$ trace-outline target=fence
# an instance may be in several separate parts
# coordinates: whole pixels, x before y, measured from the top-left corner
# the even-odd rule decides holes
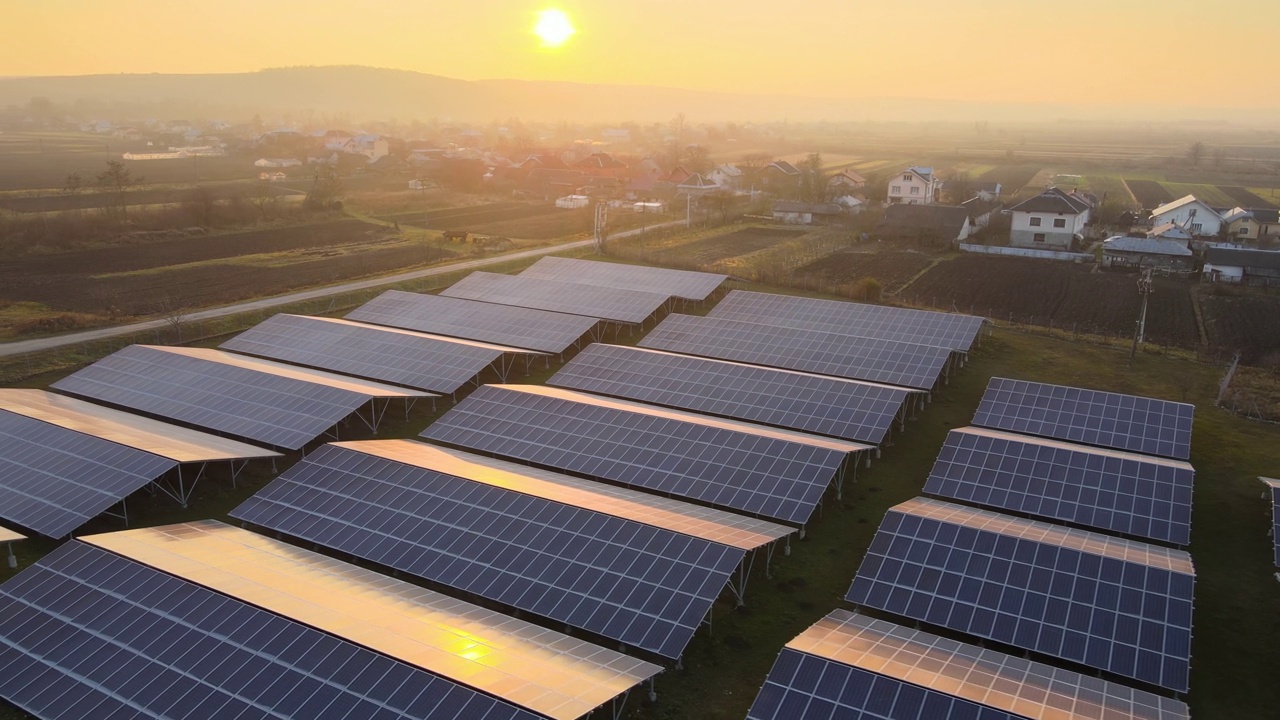
[[[958,248],[964,252],[980,254],[1000,255],[1073,262],[1095,262],[1094,256],[1087,254],[1062,251],[1041,250],[998,246],[989,246],[961,243]]]

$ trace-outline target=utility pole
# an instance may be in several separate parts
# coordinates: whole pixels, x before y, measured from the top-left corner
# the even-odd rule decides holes
[[[691,194],[686,194],[686,228],[691,227]]]
[[[607,234],[607,212],[608,206],[606,202],[600,202],[595,205],[594,220],[594,247],[596,254],[603,254],[603,248]]]
[[[1131,349],[1130,366],[1133,365],[1139,343],[1143,342],[1145,333],[1145,326],[1149,297],[1152,291],[1152,269],[1145,269],[1138,280],[1138,287],[1142,301],[1140,314],[1136,324],[1133,344]]]

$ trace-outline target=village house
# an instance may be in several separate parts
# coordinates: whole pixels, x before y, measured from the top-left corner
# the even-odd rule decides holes
[[[678,194],[684,195],[696,198],[704,196],[720,190],[720,186],[701,175],[696,172],[677,185],[677,190]]]
[[[255,161],[255,167],[266,168],[279,168],[299,166],[303,163],[295,158],[262,158]]]
[[[845,169],[828,178],[826,182],[827,193],[831,198],[851,194],[855,191],[866,187],[867,179],[851,169]]]
[[[802,174],[800,170],[790,163],[784,160],[778,160],[762,168],[757,175],[758,181],[763,188],[771,192],[783,194],[791,193],[798,188]]]
[[[1235,283],[1263,287],[1280,287],[1280,251],[1272,251],[1219,247],[1208,247],[1205,252],[1205,259],[1202,278],[1206,281]]]
[[[1170,222],[1178,225],[1197,237],[1218,237],[1222,230],[1222,218],[1218,211],[1192,195],[1188,195],[1158,207],[1151,213],[1151,224],[1156,227]]]
[[[973,183],[971,190],[975,197],[990,202],[999,201],[1002,190],[1002,185],[998,182]]]
[[[1010,245],[1014,247],[1063,250],[1070,250],[1078,240],[1082,240],[1086,225],[1090,218],[1092,206],[1086,196],[1065,192],[1054,186],[1039,194],[1010,208],[1007,212],[1011,215]]]
[[[974,229],[988,227],[993,214],[1002,208],[1003,204],[999,201],[994,199],[987,199],[979,195],[965,201],[960,204],[969,214]]]
[[[627,165],[617,160],[607,153],[601,152],[594,152],[571,165],[572,169],[577,170],[589,177],[624,179],[628,177],[629,173]]]
[[[1256,243],[1260,240],[1267,239],[1280,240],[1280,210],[1236,207],[1221,216],[1226,226],[1225,238],[1231,243]]]
[[[1126,236],[1116,236],[1103,241],[1103,266],[1107,268],[1128,269],[1139,269],[1154,268],[1177,272],[1192,272],[1196,264],[1194,254],[1184,241],[1155,236],[1140,237]]]
[[[946,247],[966,240],[973,230],[968,211],[963,207],[932,204],[904,204],[888,205],[881,220],[876,227],[876,234],[883,239],[906,241],[934,247]]]
[[[773,204],[772,215],[774,221],[789,224],[811,225],[816,224],[831,224],[839,221],[846,216],[846,210],[842,205],[834,203],[810,203],[787,201],[778,201]]]
[[[890,178],[888,183],[887,200],[888,204],[931,204],[936,202],[939,183],[932,168],[913,166]]]
[[[742,189],[744,174],[742,170],[731,164],[725,164],[717,167],[707,173],[706,178],[719,186],[723,189],[736,192]]]

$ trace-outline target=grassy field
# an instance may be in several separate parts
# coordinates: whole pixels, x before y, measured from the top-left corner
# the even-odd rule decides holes
[[[684,658],[684,670],[668,670],[658,679],[659,702],[648,706],[640,693],[633,694],[626,717],[723,719],[743,717],[780,648],[807,626],[838,606],[887,507],[918,495],[947,430],[968,423],[989,377],[999,375],[1140,393],[1198,404],[1192,460],[1197,469],[1192,552],[1198,568],[1191,705],[1197,720],[1269,717],[1280,701],[1280,685],[1271,681],[1280,671],[1280,590],[1271,576],[1267,509],[1254,476],[1280,469],[1280,428],[1251,423],[1211,407],[1221,369],[1170,357],[1142,355],[1132,370],[1119,350],[999,329],[983,340],[963,369],[869,470],[861,470],[841,502],[829,495],[804,540],[794,541],[790,557],[775,556],[769,578],[758,563],[747,589],[748,606],[737,610],[727,600],[716,605],[713,628],[700,631]],[[270,479],[259,467],[235,491],[216,476],[203,487],[192,510],[184,511],[160,500],[131,506],[135,526],[158,525],[205,517],[220,518]],[[408,421],[385,426],[380,437],[412,437],[447,408],[424,410]],[[36,539],[16,546],[22,567],[27,567],[56,544]],[[554,365],[520,381],[540,383],[558,368]],[[115,530],[116,524],[100,520],[90,531]],[[2,720],[23,717],[17,711],[0,709]],[[50,375],[27,384],[38,385],[53,381]],[[0,568],[0,581],[13,575],[7,568]]]
[[[1215,185],[1205,184],[1163,182],[1162,184],[1176,200],[1190,194],[1214,207],[1231,207],[1237,204],[1235,200],[1220,190]]]

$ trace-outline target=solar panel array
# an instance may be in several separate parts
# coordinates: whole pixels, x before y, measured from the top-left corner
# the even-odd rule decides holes
[[[437,441],[569,472],[595,477],[797,524],[805,524],[840,469],[847,452],[834,447],[811,444],[709,422],[690,415],[652,413],[583,395],[533,386],[488,386],[479,388],[424,431],[421,436]]]
[[[701,272],[592,261],[552,256],[544,256],[519,274],[521,276],[631,290],[658,292],[689,300],[704,301],[728,279],[727,275]]]
[[[792,527],[659,496],[449,448],[408,440],[369,440],[335,445],[445,474],[639,522],[748,551],[753,550],[796,532]]]
[[[547,381],[549,385],[608,395],[874,444],[882,442],[912,393],[902,388],[623,346],[592,344]]]
[[[926,390],[936,385],[950,358],[949,349],[880,339],[857,337],[813,330],[773,326],[731,319],[672,314],[638,343],[641,347],[853,379],[885,383]]]
[[[264,369],[234,362],[236,356],[215,351],[194,351],[136,345],[123,349],[51,385],[54,389],[287,449],[299,449],[375,398],[385,396],[405,397],[420,393],[383,386],[387,395],[373,383],[358,381],[343,382],[322,372],[293,369],[287,375],[267,372],[268,361],[256,361]]]
[[[1260,478],[1268,487],[1270,498],[1272,505],[1272,536],[1274,547],[1274,558],[1276,567],[1280,567],[1280,480],[1265,478]]]
[[[440,393],[452,393],[498,361],[509,349],[430,336],[402,330],[378,327],[343,320],[278,314],[219,346],[225,349]]]
[[[1185,546],[1189,544],[1194,469],[1185,462],[1090,447],[977,428],[951,430],[926,483],[925,493]]]
[[[472,300],[391,290],[383,293],[345,316],[350,320],[561,354],[598,326],[598,319],[576,315],[500,305]]]
[[[474,272],[442,292],[443,296],[579,315],[625,323],[641,323],[662,308],[670,298],[667,294],[614,288],[484,272]]]
[[[1104,670],[1176,691],[1188,690],[1194,569],[1187,553],[918,497],[889,509],[846,597],[848,601]]]
[[[795,718],[860,718],[890,720],[968,719],[973,720],[1058,720],[1094,718],[1113,720],[1190,720],[1186,703],[1127,687],[838,609],[797,637],[782,651],[748,714],[749,720],[791,720]]]
[[[577,720],[661,671],[662,667],[408,583],[213,520],[89,536],[84,542],[308,626],[558,720]]]
[[[50,537],[62,538],[176,466],[175,461],[0,409],[0,518]]]
[[[44,720],[114,719],[146,717],[220,720],[224,718],[358,718],[362,720],[482,718],[486,720],[536,720],[537,715],[309,627],[86,544],[72,541],[0,586],[0,697]]]
[[[455,477],[360,452],[348,446],[327,445],[307,457],[231,513],[233,517],[341,551],[671,658],[678,658],[745,554],[742,550],[619,518]]]
[[[979,334],[985,321],[983,317],[858,303],[735,290],[731,292],[708,313],[711,317],[749,321],[765,324],[945,347],[951,350],[967,352]]]
[[[50,392],[28,389],[0,389],[0,409],[149,453],[181,463],[198,463],[272,457],[279,457],[279,453],[251,445]]]
[[[972,423],[981,426],[1185,460],[1189,458],[1194,405],[1130,395],[1001,378],[992,378]]]

